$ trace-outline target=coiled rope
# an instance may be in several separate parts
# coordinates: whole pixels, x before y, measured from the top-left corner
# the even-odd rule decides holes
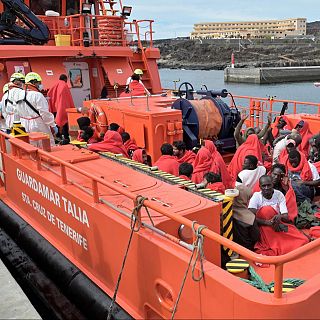
[[[240,279],[245,282],[262,291],[266,292],[270,292],[272,287],[274,287],[274,283],[273,281],[268,284],[264,282],[262,278],[256,273],[255,269],[251,266],[250,266],[248,270],[250,275],[250,280],[241,278]],[[286,278],[288,279],[283,279],[283,283],[289,283],[293,285],[295,287],[297,287],[301,285],[306,281],[304,280],[303,280],[295,278]]]
[[[111,303],[108,310],[107,320],[110,320],[112,315],[113,307],[115,303],[118,291],[126,261],[131,243],[132,238],[134,233],[139,231],[141,227],[140,211],[142,207],[144,207],[153,226],[154,226],[154,224],[151,217],[147,207],[144,205],[144,201],[148,199],[148,198],[138,195],[135,200],[136,205],[133,209],[131,215],[131,226],[130,224],[131,232],[129,238],[128,244],[126,250],[118,278],[114,293]]]
[[[201,281],[204,276],[203,262],[204,256],[203,246],[204,242],[204,236],[200,233],[206,228],[208,228],[204,225],[199,225],[197,229],[195,229],[195,224],[198,222],[194,221],[192,223],[192,229],[195,236],[195,239],[193,243],[194,248],[193,248],[191,256],[186,270],[183,278],[177,298],[175,303],[173,309],[171,316],[171,319],[175,319],[174,318],[182,293],[186,280],[191,265],[192,263],[192,279],[197,282]],[[200,273],[199,277],[195,276],[195,270],[197,262],[198,260],[200,263]],[[195,259],[193,260],[194,255],[195,255]]]

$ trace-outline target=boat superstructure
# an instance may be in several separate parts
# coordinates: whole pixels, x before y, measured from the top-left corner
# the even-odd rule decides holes
[[[11,74],[20,71],[25,74],[31,71],[41,74],[44,87],[49,89],[58,79],[60,74],[67,73],[70,79],[71,90],[76,106],[81,107],[82,101],[100,97],[101,90],[106,84],[109,97],[114,97],[124,89],[127,79],[137,67],[144,71],[144,84],[151,93],[161,93],[161,86],[156,61],[160,56],[159,50],[153,46],[153,38],[152,20],[136,20],[129,22],[125,6],[119,1],[50,1],[52,2],[30,0],[23,2],[19,0],[1,2],[0,10],[5,8],[0,25],[1,43],[6,44],[0,47],[0,68],[1,72],[0,87],[8,82]]]

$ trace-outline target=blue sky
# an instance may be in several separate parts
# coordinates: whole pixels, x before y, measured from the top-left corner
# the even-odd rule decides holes
[[[228,0],[226,1],[218,0],[123,0],[123,5],[132,5],[133,7],[131,18],[139,20],[144,19],[150,19],[155,20],[154,27],[155,34],[154,39],[165,38],[171,38],[179,36],[188,36],[193,28],[193,24],[201,22],[228,21],[237,21],[269,19],[280,19],[300,17],[307,18],[308,22],[320,20],[320,1],[318,0],[256,0]]]

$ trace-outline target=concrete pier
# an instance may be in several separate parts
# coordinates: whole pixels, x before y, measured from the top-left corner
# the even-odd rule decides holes
[[[0,319],[41,319],[40,315],[39,315],[30,302],[20,287],[0,259],[0,297],[1,295],[0,304]]]
[[[257,84],[278,83],[285,82],[317,81],[320,81],[320,66],[311,66],[309,67],[296,67],[262,68],[231,68],[229,67],[224,70],[224,81],[227,82],[250,83]]]

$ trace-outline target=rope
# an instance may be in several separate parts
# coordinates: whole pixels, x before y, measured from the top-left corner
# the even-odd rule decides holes
[[[270,292],[271,287],[274,287],[274,283],[273,281],[268,284],[264,282],[262,278],[256,273],[255,269],[251,266],[249,268],[250,280],[241,278],[240,279],[256,288],[265,292]],[[295,278],[286,278],[288,279],[283,279],[283,283],[289,283],[297,287],[301,285],[306,281],[304,280],[303,280]]]
[[[144,205],[144,202],[147,198],[141,196],[137,196],[136,201],[137,205],[133,208],[131,216],[131,226],[130,224],[131,231],[128,243],[125,254],[123,260],[120,272],[118,278],[112,301],[109,307],[108,311],[107,320],[110,320],[112,315],[113,307],[116,300],[117,295],[123,272],[128,254],[131,243],[132,238],[134,233],[139,231],[141,227],[141,221],[138,216],[139,212]],[[138,222],[138,226],[136,228],[136,226],[137,221]],[[151,219],[150,215],[148,214],[150,218]]]
[[[195,229],[195,225],[196,221],[192,221],[192,227],[193,231],[197,237],[194,243],[194,250],[196,250],[196,255],[192,268],[192,279],[195,281],[200,282],[204,275],[203,263],[204,253],[203,249],[204,237],[201,233],[203,229],[208,228],[204,225],[200,225],[196,231]],[[200,263],[200,267],[201,273],[200,271],[200,276],[196,277],[195,274],[195,269],[198,259]]]
[[[198,229],[196,231],[195,226],[196,221],[192,221],[192,229],[196,237],[196,238],[193,244],[194,247],[187,267],[181,284],[180,288],[171,316],[171,320],[173,320],[181,297],[182,293],[186,280],[194,255],[196,252],[196,257],[193,264],[192,269],[192,279],[195,281],[199,281],[203,278],[204,274],[203,266],[203,262],[202,260],[204,257],[203,249],[204,237],[201,233],[201,231],[207,227],[203,225],[199,225]],[[198,259],[199,259],[200,263],[201,273],[199,277],[197,279],[194,275],[195,266]]]

